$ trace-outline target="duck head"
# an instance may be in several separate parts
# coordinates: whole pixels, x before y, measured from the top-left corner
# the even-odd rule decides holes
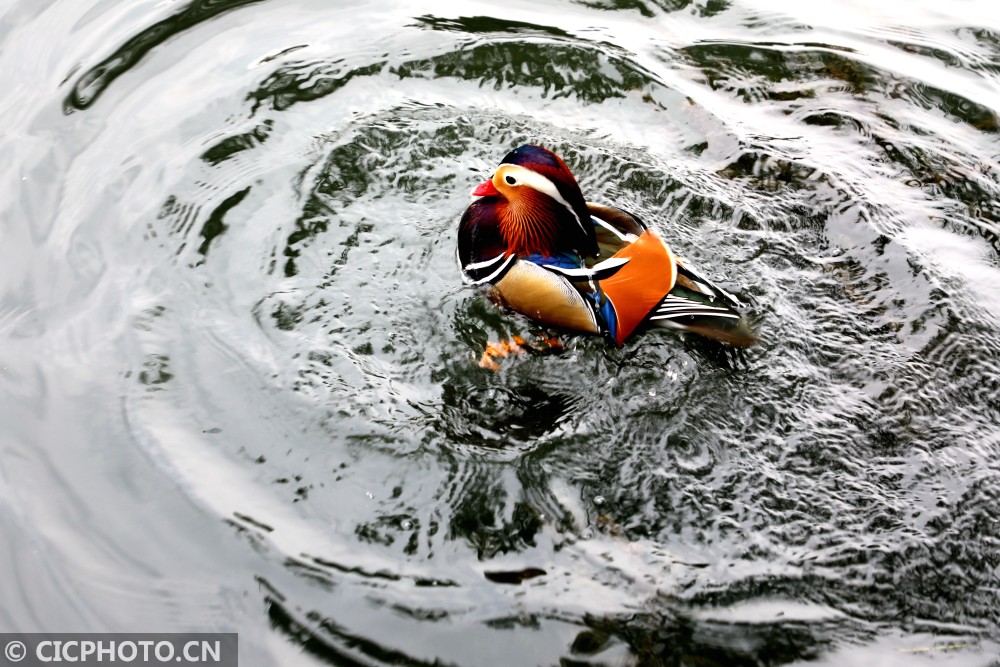
[[[569,251],[584,256],[597,257],[598,250],[594,229],[586,203],[578,184],[563,160],[553,152],[538,146],[524,145],[507,154],[490,179],[479,185],[471,194],[483,198],[476,204],[486,209],[494,219],[509,254],[550,256]]]

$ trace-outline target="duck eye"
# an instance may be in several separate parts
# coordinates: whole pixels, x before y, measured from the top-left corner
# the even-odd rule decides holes
[[[516,185],[517,182],[515,178],[509,175],[508,174],[505,178],[506,183],[510,185]]]

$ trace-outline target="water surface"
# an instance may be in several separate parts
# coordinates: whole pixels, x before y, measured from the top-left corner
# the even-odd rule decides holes
[[[296,0],[159,2],[11,0],[0,12],[0,113],[5,171],[0,182],[0,530],[0,625],[12,631],[238,631],[242,664],[556,665],[1000,664],[1000,336],[1000,18],[989,3],[648,2],[342,3]],[[736,367],[694,339],[651,331],[619,350],[596,338],[564,336],[565,353],[508,358],[495,374],[474,364],[488,340],[548,334],[463,287],[454,257],[455,230],[471,189],[509,149],[524,142],[545,144],[568,160],[589,199],[618,203],[657,223],[672,247],[741,295],[759,321],[764,342]]]

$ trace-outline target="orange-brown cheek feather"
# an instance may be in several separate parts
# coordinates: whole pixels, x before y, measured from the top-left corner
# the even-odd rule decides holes
[[[653,230],[645,230],[638,239],[615,254],[615,258],[626,257],[631,260],[614,275],[601,281],[600,288],[614,306],[618,321],[616,343],[620,346],[675,285],[677,273],[675,257],[662,240]]]
[[[507,207],[500,219],[500,231],[507,243],[509,252],[520,255],[538,254],[550,257],[554,251],[558,229],[550,212],[533,198],[522,196],[518,202]]]

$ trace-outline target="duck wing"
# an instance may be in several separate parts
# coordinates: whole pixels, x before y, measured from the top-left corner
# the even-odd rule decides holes
[[[688,331],[732,345],[746,347],[757,342],[753,329],[741,312],[743,305],[737,298],[713,282],[689,262],[674,255],[656,232],[635,215],[615,207],[588,204],[603,257],[611,257],[592,266],[608,265],[617,260],[627,260],[614,273],[600,280],[601,304],[600,308],[612,337],[619,346],[643,324]]]

